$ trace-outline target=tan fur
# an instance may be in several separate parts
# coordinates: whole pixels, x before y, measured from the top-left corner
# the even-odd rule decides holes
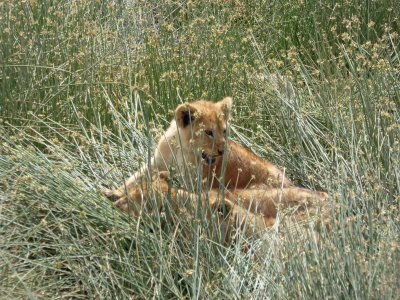
[[[215,189],[205,192],[200,195],[201,206],[207,218],[216,213],[220,224],[225,223],[225,240],[229,242],[231,233],[239,229],[250,235],[257,235],[275,224],[278,209],[297,209],[296,220],[303,220],[317,216],[318,209],[326,215],[325,193],[312,191],[295,187],[281,189],[276,188],[264,189],[237,189],[234,193],[226,190],[223,196],[220,191]],[[119,209],[130,214],[135,217],[139,217],[144,209],[155,209],[154,203],[149,201],[152,195],[158,201],[156,205],[158,210],[162,209],[164,203],[168,203],[178,216],[188,212],[188,208],[194,211],[199,195],[188,192],[168,185],[168,172],[162,171],[158,173],[154,173],[150,181],[144,180],[140,184],[130,188],[128,194],[118,199],[115,204]],[[185,207],[181,203],[186,203]]]
[[[224,201],[229,205],[230,211],[242,214],[248,211],[250,213],[247,217],[254,221],[258,226],[267,227],[273,225],[277,212],[278,203],[288,207],[299,206],[310,207],[314,204],[322,204],[327,197],[326,193],[312,191],[295,187],[282,171],[271,163],[259,157],[235,142],[226,140],[226,130],[232,104],[232,99],[227,97],[216,103],[202,100],[191,103],[185,103],[178,106],[175,112],[175,118],[159,141],[153,158],[150,163],[151,172],[156,171],[166,177],[165,172],[175,168],[175,174],[179,174],[184,186],[190,186],[191,180],[196,181],[196,175],[200,171],[206,186],[210,187],[209,197],[201,197],[209,200],[212,207],[219,197],[216,189],[223,183],[226,190]],[[105,191],[106,197],[118,199],[116,205],[126,211],[129,198],[133,199],[134,215],[139,212],[144,202],[138,200],[147,198],[148,191],[143,185],[144,180],[150,171],[146,164],[141,169],[128,179],[126,183],[115,191]],[[189,197],[193,195],[183,190],[173,190],[175,194]],[[165,183],[157,185],[158,190],[165,194]],[[236,216],[231,223],[237,223]]]
[[[173,187],[169,187],[168,182],[168,172],[163,171],[154,174],[149,181],[142,181],[141,184],[131,187],[127,195],[119,198],[115,203],[117,207],[135,217],[139,217],[143,210],[148,209],[154,209],[154,204],[148,201],[153,194],[158,201],[156,205],[160,211],[164,204],[168,202],[177,215],[186,214],[188,209],[194,210],[198,199],[198,195]],[[264,216],[261,214],[252,212],[256,206],[250,208],[245,208],[234,202],[238,199],[231,193],[232,201],[226,194],[224,198],[217,190],[211,190],[207,192],[203,192],[200,196],[202,210],[205,211],[205,217],[210,218],[212,214],[217,214],[220,224],[225,223],[226,233],[225,239],[229,240],[230,232],[240,229],[245,231],[250,234],[258,234],[264,229],[273,225],[275,221],[275,216]],[[183,207],[182,202],[187,204]],[[240,191],[237,195],[241,195]],[[244,197],[248,196],[243,194]]]

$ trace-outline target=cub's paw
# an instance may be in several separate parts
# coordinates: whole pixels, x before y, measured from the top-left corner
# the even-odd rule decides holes
[[[127,197],[122,197],[120,198],[116,201],[115,201],[114,205],[119,209],[124,212],[128,212],[129,210],[129,206]]]
[[[105,197],[114,202],[118,200],[121,196],[117,191],[108,189],[107,188],[103,188],[102,187],[101,192]]]

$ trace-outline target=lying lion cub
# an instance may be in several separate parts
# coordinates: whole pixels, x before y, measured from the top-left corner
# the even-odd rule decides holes
[[[231,220],[231,226],[242,226],[244,220],[249,220],[259,228],[264,228],[273,225],[276,217],[278,204],[287,207],[301,206],[307,208],[323,205],[327,197],[326,193],[295,187],[280,169],[236,143],[226,139],[227,126],[232,104],[232,99],[227,97],[216,103],[202,100],[191,103],[185,103],[178,106],[175,112],[175,118],[159,141],[153,157],[149,165],[144,166],[126,181],[126,183],[114,191],[106,190],[105,194],[108,198],[117,199],[116,205],[125,211],[129,210],[130,203],[134,204],[133,214],[138,214],[148,195],[148,190],[142,182],[153,181],[153,189],[164,195],[167,191],[168,171],[173,170],[178,174],[185,186],[193,186],[197,174],[202,174],[202,184],[208,192],[207,196],[202,196],[204,206],[213,207],[223,200],[228,209],[226,214]],[[196,197],[186,189],[172,189],[172,196]],[[219,189],[222,185],[225,190],[224,199],[220,197]],[[152,179],[147,179],[150,172]],[[155,180],[158,171],[159,177]]]

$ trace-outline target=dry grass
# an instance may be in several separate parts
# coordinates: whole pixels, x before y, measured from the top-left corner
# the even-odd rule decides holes
[[[0,272],[0,294],[2,298],[117,298],[217,298],[292,299],[327,298],[394,299],[399,297],[399,250],[400,138],[399,20],[395,1],[335,2],[189,1],[185,2],[165,1],[162,6],[156,1],[59,1],[52,4],[45,1],[0,1]],[[331,196],[332,232],[316,232],[311,224],[298,232],[286,227],[284,221],[259,240],[240,234],[231,247],[224,246],[219,236],[210,233],[213,226],[199,217],[171,216],[175,221],[163,227],[165,213],[144,215],[137,221],[117,211],[99,194],[99,185],[116,186],[142,163],[153,149],[154,141],[172,117],[172,110],[178,103],[204,97],[215,100],[231,94],[235,102],[231,136],[260,155],[282,166],[296,183],[307,187],[326,190]]]

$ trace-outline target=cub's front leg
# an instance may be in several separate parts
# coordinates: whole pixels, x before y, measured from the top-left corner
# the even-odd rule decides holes
[[[148,165],[144,165],[124,182],[125,183],[116,189],[113,190],[109,189],[103,189],[102,192],[106,197],[113,201],[115,201],[127,195],[130,191],[135,190],[138,186],[142,186],[145,181],[146,183],[146,175],[148,172]],[[154,164],[152,159],[151,164],[150,162],[150,167]]]
[[[169,128],[163,135],[158,142],[154,155],[149,162],[141,166],[141,168],[128,178],[123,185],[114,190],[104,190],[103,193],[107,198],[112,199],[118,199],[124,196],[130,191],[135,188],[135,185],[140,185],[144,182],[149,182],[153,176],[154,172],[159,172],[159,173],[168,171],[168,168],[172,166],[179,156],[179,152],[174,153],[174,144],[176,147],[176,126],[175,122],[172,122]]]

